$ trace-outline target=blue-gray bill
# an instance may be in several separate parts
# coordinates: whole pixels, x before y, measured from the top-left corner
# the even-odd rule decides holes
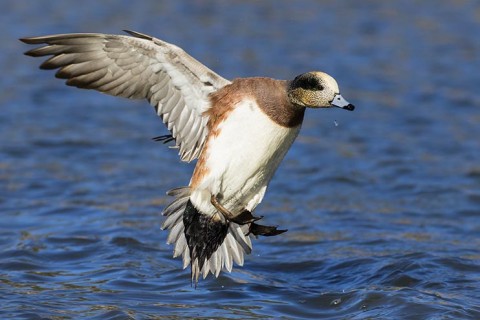
[[[343,98],[340,94],[336,94],[331,102],[331,105],[337,107],[347,110],[352,111],[355,109],[355,106]]]

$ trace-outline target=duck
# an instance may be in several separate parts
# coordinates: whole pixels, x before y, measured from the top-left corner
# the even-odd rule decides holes
[[[164,220],[161,229],[168,230],[167,243],[173,246],[173,258],[182,256],[183,270],[190,266],[191,282],[197,285],[199,278],[212,274],[217,278],[222,271],[231,272],[234,264],[244,266],[244,256],[252,252],[252,240],[262,236],[277,236],[287,231],[274,226],[260,225],[261,216],[254,216],[253,212],[263,199],[270,181],[287,152],[299,133],[306,109],[337,108],[352,111],[356,108],[341,95],[336,79],[324,72],[313,71],[300,74],[292,80],[278,80],[266,77],[237,78],[230,81],[222,77],[175,45],[136,31],[125,30],[125,35],[94,33],[76,33],[20,38],[23,43],[38,46],[24,53],[32,57],[48,57],[39,67],[47,70],[58,69],[55,76],[66,81],[67,85],[130,99],[146,99],[171,133],[153,139],[174,145],[182,162],[197,161],[188,185],[168,190],[167,195],[173,197],[173,201],[163,209]]]

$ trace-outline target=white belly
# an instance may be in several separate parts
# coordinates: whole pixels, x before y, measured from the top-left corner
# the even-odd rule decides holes
[[[251,211],[259,204],[262,199],[267,186],[275,171],[299,132],[300,126],[289,128],[283,127],[275,123],[257,107],[255,101],[244,101],[237,106],[220,126],[220,134],[216,137],[212,137],[208,144],[206,165],[207,173],[192,193],[191,198],[193,204],[204,213],[213,214],[217,211],[210,203],[211,194],[217,195],[220,202],[233,213],[238,213],[246,208]]]

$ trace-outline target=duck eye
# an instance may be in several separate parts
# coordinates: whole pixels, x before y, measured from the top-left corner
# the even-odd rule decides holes
[[[306,90],[319,91],[323,90],[324,88],[319,82],[317,78],[313,77],[309,76],[311,77],[305,77],[298,79],[298,87],[300,87]]]

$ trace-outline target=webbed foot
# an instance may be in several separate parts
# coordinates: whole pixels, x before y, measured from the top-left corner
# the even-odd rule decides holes
[[[265,236],[275,236],[283,233],[287,231],[288,230],[280,230],[273,226],[267,226],[261,225],[254,223],[253,222],[250,226],[249,232],[247,235],[251,233],[252,234],[256,236],[260,235]]]

